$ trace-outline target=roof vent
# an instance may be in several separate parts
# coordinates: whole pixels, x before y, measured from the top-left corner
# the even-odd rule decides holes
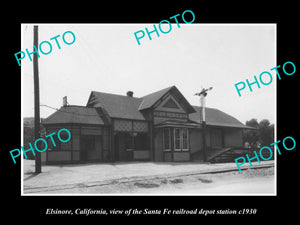
[[[127,91],[126,95],[129,97],[133,97],[133,91]]]

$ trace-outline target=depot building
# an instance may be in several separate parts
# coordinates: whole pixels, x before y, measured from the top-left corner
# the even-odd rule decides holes
[[[203,128],[200,119],[201,107],[191,105],[174,85],[142,97],[134,97],[131,91],[123,95],[119,95],[94,91],[90,93],[86,106],[68,105],[63,106],[43,121],[46,131],[46,135],[56,132],[62,128],[68,129],[71,133],[72,139],[65,144],[56,140],[57,146],[50,146],[53,142],[49,141],[48,150],[42,153],[42,161],[47,164],[56,163],[72,163],[98,161],[102,162],[135,161],[150,161],[161,162],[203,160],[203,140],[202,136]],[[217,151],[227,147],[243,147],[243,129],[249,128],[233,117],[217,109],[211,108],[205,108],[206,122],[206,151]]]

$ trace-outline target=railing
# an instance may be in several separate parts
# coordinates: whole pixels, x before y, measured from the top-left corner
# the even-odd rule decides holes
[[[255,152],[256,150],[257,155],[259,155],[259,148],[252,148],[234,147],[229,147],[225,148],[216,150],[212,150],[209,152],[208,153],[207,161],[215,163],[230,162],[234,162],[235,159],[239,157],[246,157],[246,154],[248,154],[248,157],[251,158],[255,156],[254,150]],[[270,152],[268,151],[261,151],[261,155],[265,158],[269,158],[270,156]],[[270,159],[274,159],[274,148],[270,148],[273,150],[272,158]]]

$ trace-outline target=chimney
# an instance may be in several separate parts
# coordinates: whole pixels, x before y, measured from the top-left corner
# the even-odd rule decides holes
[[[133,91],[127,91],[126,95],[129,97],[133,97]]]
[[[68,103],[67,102],[67,96],[64,96],[63,99],[63,106],[66,107]]]

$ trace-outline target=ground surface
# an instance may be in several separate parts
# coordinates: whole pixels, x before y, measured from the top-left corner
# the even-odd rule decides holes
[[[23,160],[23,176],[24,194],[128,194],[177,195],[197,195],[256,194],[275,194],[275,181],[273,161],[267,161],[259,163],[253,162],[255,169],[245,165],[246,170],[239,172],[236,167],[235,163],[222,163],[216,164],[194,163],[160,163],[146,162],[142,163],[86,164],[56,166],[43,166],[41,175],[34,175],[34,160]]]

